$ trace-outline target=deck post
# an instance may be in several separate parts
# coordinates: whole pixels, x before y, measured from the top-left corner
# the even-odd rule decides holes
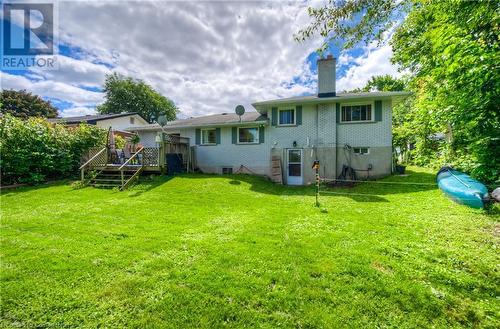
[[[83,167],[81,170],[81,180],[83,183],[84,179],[84,173],[85,169]]]
[[[124,174],[123,170],[120,170],[121,176],[121,185],[123,189],[124,182],[125,184],[124,178]]]

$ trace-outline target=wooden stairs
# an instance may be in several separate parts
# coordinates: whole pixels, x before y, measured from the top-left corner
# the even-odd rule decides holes
[[[88,180],[87,185],[92,186],[98,188],[119,188],[121,191],[131,184],[134,179],[138,178],[142,169],[142,165],[137,168],[132,167],[124,168],[120,170],[115,166],[105,166],[102,170],[98,171],[95,175]]]
[[[271,156],[271,181],[279,184],[283,184],[282,174],[281,157],[276,155]]]
[[[100,151],[84,164],[80,167],[81,175],[81,180],[83,184],[101,188],[118,188],[122,190],[126,189],[134,180],[138,179],[141,173],[144,169],[144,147],[135,152],[124,164],[107,164],[107,148],[100,149]],[[85,175],[86,169],[89,174]]]

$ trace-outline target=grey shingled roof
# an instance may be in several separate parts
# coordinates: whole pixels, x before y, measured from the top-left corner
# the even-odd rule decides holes
[[[312,95],[300,96],[285,98],[256,102],[251,105],[257,108],[263,106],[269,105],[289,103],[319,103],[331,101],[353,99],[358,99],[378,97],[384,98],[391,97],[397,97],[408,96],[412,94],[409,92],[396,91],[398,92],[365,92],[353,93],[341,92],[337,93],[335,97],[321,97],[321,98],[316,95]]]
[[[49,122],[73,124],[86,122],[88,123],[93,122],[120,117],[132,115],[136,115],[136,114],[140,116],[137,112],[132,112],[130,113],[108,114],[101,114],[89,115],[69,117],[63,117],[48,119]]]
[[[196,127],[219,126],[229,125],[248,124],[254,123],[265,124],[267,123],[267,117],[257,112],[247,112],[241,116],[241,122],[239,116],[234,113],[226,113],[204,116],[177,120],[170,122],[168,122],[164,129],[174,129]],[[151,124],[146,126],[130,128],[128,130],[140,131],[149,130],[158,130],[162,128],[157,124]]]

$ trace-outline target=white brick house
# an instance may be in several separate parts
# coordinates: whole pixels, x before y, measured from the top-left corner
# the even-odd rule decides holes
[[[335,59],[330,57],[318,61],[318,95],[297,97],[252,103],[257,112],[247,112],[241,118],[234,114],[227,113],[175,121],[163,128],[166,132],[190,138],[191,144],[195,150],[195,164],[201,171],[211,173],[222,173],[229,169],[235,171],[243,167],[248,171],[261,175],[271,176],[271,156],[279,157],[281,161],[283,181],[291,185],[311,184],[314,180],[314,172],[311,167],[315,159],[320,161],[320,173],[322,177],[336,178],[344,165],[348,165],[356,170],[358,176],[378,177],[390,174],[392,161],[392,104],[397,99],[409,94],[400,92],[335,93]],[[142,145],[155,146],[155,137],[161,130],[157,124],[135,129],[140,135]]]

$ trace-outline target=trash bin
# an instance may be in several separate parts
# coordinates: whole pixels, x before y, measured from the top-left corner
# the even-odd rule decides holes
[[[180,173],[183,172],[183,160],[182,153],[167,153],[166,156],[167,169],[167,173],[168,175],[172,175],[176,173]]]

